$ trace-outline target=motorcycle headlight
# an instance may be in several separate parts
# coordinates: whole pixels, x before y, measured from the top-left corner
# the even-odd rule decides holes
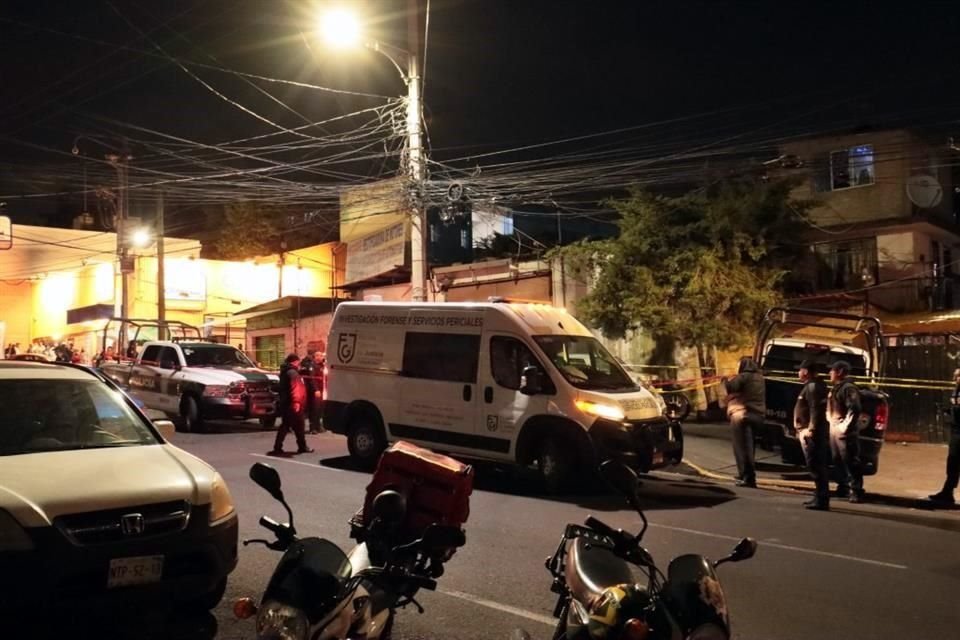
[[[715,624],[709,623],[697,627],[687,638],[687,640],[730,640],[724,630]]]
[[[231,494],[223,478],[219,473],[215,473],[212,481],[211,490],[210,523],[217,523],[225,519],[233,514],[235,509]]]
[[[299,609],[271,600],[261,607],[257,618],[256,625],[258,637],[264,637],[273,640],[306,640],[309,630],[309,623],[305,613]]]
[[[33,549],[33,543],[23,528],[15,518],[5,511],[0,510],[0,551],[24,551]]]

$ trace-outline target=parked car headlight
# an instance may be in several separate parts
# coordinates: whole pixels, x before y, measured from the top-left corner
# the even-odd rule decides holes
[[[309,629],[309,623],[304,612],[296,608],[271,600],[261,607],[257,618],[256,625],[258,636],[263,637],[275,638],[279,640],[306,640]]]
[[[721,628],[714,624],[709,623],[697,627],[687,638],[687,640],[728,640],[728,636]]]
[[[23,551],[33,549],[33,544],[26,532],[16,519],[5,511],[0,510],[0,551]]]
[[[211,489],[210,523],[216,523],[225,519],[233,514],[235,509],[231,494],[223,478],[219,473],[215,473],[212,484]]]
[[[229,387],[226,385],[206,385],[203,390],[203,395],[209,397],[224,397],[228,395]]]

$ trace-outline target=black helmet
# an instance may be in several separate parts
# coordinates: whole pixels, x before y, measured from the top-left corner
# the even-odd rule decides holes
[[[375,517],[387,523],[399,523],[404,519],[406,512],[406,497],[401,493],[391,489],[386,489],[377,494],[372,503],[372,511]]]

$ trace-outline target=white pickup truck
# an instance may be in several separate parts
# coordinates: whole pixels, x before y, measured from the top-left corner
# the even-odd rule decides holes
[[[180,418],[180,426],[186,432],[203,430],[205,420],[223,418],[258,419],[263,428],[272,428],[276,421],[278,376],[260,369],[234,346],[200,341],[153,341],[144,343],[136,360],[131,362],[103,361],[101,370],[149,408]]]

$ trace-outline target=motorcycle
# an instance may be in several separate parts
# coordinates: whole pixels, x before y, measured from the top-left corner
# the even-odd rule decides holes
[[[591,516],[586,519],[585,526],[568,523],[556,552],[545,563],[553,578],[551,590],[559,596],[553,614],[558,620],[553,639],[559,640],[729,640],[730,623],[725,596],[715,570],[722,563],[744,561],[754,556],[758,546],[755,540],[743,537],[729,555],[714,562],[700,555],[690,554],[678,556],[670,562],[666,576],[659,570],[653,557],[641,544],[648,525],[638,497],[639,479],[634,471],[617,461],[606,461],[599,470],[606,481],[624,495],[640,516],[643,527],[637,536],[612,527]],[[647,585],[635,584],[629,565],[637,566],[647,577]]]
[[[258,605],[251,597],[235,601],[234,614],[241,619],[256,617],[256,631],[258,640],[317,640],[359,638],[374,640],[389,640],[396,610],[413,604],[421,614],[424,610],[414,597],[420,589],[435,590],[445,562],[466,540],[460,527],[430,525],[417,540],[395,545],[394,533],[406,510],[405,497],[393,489],[381,491],[372,502],[373,517],[365,533],[364,539],[347,554],[331,541],[314,537],[298,538],[292,510],[284,498],[280,476],[274,468],[258,462],[250,470],[251,479],[285,507],[289,522],[280,523],[264,515],[258,523],[274,535],[274,540],[260,539],[244,540],[243,545],[260,544],[272,550],[283,552]]]

